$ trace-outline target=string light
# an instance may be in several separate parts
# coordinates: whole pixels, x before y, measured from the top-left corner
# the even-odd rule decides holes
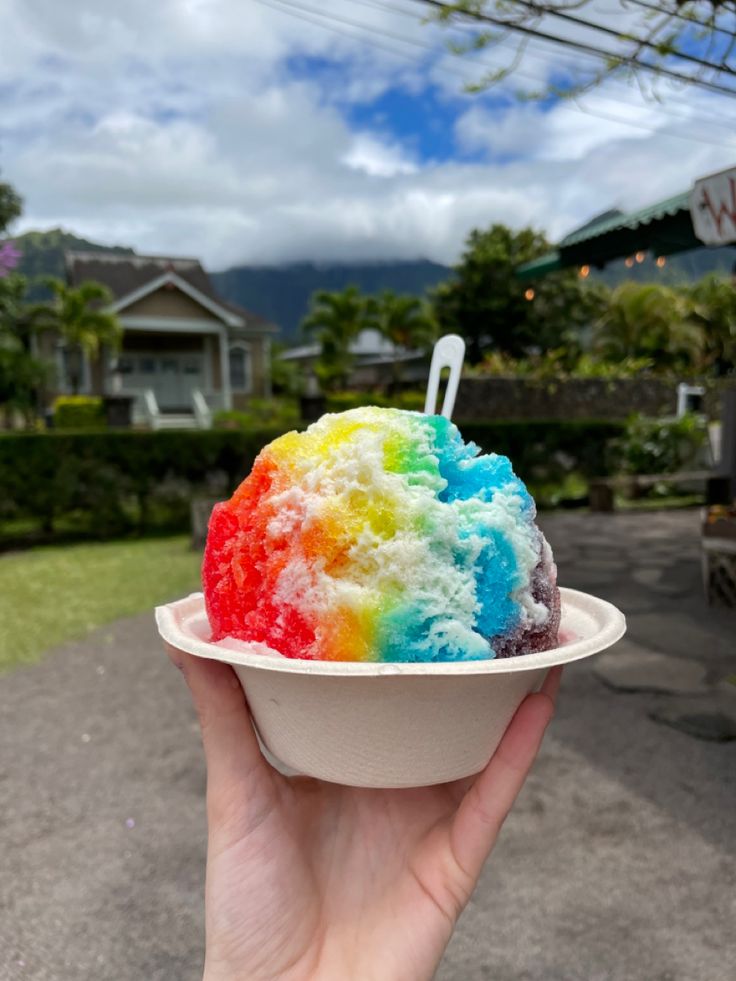
[[[658,268],[662,268],[665,266],[666,262],[666,258],[663,256],[658,256],[656,259],[656,265]]]
[[[584,279],[588,277],[590,272],[590,265],[585,264],[580,267],[579,276]]]
[[[524,296],[527,301],[532,301],[535,296],[535,292],[533,288],[529,288],[525,291]]]
[[[646,253],[642,251],[638,251],[635,255],[635,259],[637,263],[642,263],[646,257]]]
[[[628,268],[632,268],[634,264],[634,258],[630,256],[625,259],[625,266]]]

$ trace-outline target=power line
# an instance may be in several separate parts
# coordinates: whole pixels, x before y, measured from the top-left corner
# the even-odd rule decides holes
[[[680,73],[666,67],[654,65],[631,56],[624,56],[617,52],[580,41],[554,34],[516,22],[506,21],[480,11],[464,10],[460,11],[441,0],[415,0],[413,1],[462,18],[490,24],[527,37],[532,37],[573,50],[590,54],[610,63],[611,59],[634,68],[639,68],[678,81],[732,97],[736,96],[736,89],[721,85],[715,82]]]
[[[624,40],[651,50],[659,51],[661,47],[652,40],[632,35],[624,35],[619,31],[602,24],[587,20],[558,8],[546,7],[542,8],[537,4],[528,0],[515,0],[515,3],[538,15],[542,14],[613,37],[619,41]],[[699,57],[677,49],[669,49],[668,54],[678,58],[698,65],[702,67],[729,74],[736,75],[736,70],[726,67],[720,66]],[[672,16],[669,12],[660,9],[660,13]]]
[[[357,36],[335,26],[332,22],[335,21],[355,27],[362,31],[371,31],[432,52],[434,48],[430,45],[389,32],[379,28],[305,6],[292,0],[256,0],[261,4],[272,9],[347,37],[367,43],[410,61],[416,65],[416,61],[407,51],[401,51],[371,39]],[[571,112],[575,111],[601,118],[653,134],[657,132],[678,139],[685,139],[691,142],[706,143],[723,147],[730,147],[734,144],[695,135],[653,128],[644,123],[585,108],[577,103],[573,104],[562,103],[558,108],[562,111]],[[468,81],[470,77],[462,72],[454,71],[448,66],[436,66],[440,70]]]
[[[616,51],[542,31],[519,22],[501,20],[481,11],[465,10],[456,10],[448,3],[437,0],[413,0],[426,5],[448,11],[454,11],[456,15],[471,20],[487,22],[510,31],[570,47],[597,59],[610,58],[691,84],[699,85],[730,95],[736,95],[736,90],[721,86],[714,82],[678,72],[640,60],[632,55],[625,56]],[[659,45],[648,39],[634,35],[627,36],[605,25],[586,20],[558,9],[522,0],[514,0],[518,5],[526,8],[539,16],[557,17],[585,28],[601,32],[620,41],[627,41],[654,50],[659,50]],[[727,67],[678,50],[673,50],[668,53],[714,71],[736,75],[736,71]],[[651,9],[671,16],[671,12],[652,6]]]
[[[381,0],[347,0],[347,2],[374,9],[387,11],[393,14],[397,13],[410,18],[416,22],[416,14],[403,7],[398,7]],[[710,122],[714,125],[732,128],[733,120],[731,116],[699,113],[698,122]],[[691,114],[676,112],[670,107],[664,107],[660,103],[656,103],[657,112],[675,119],[680,119],[692,123],[693,119]],[[527,79],[537,85],[546,85],[546,79],[533,76],[521,69],[515,67],[513,75]],[[548,59],[547,54],[532,48],[528,46],[524,52],[525,56]],[[629,98],[618,98],[608,94],[607,100],[629,108],[631,104]],[[401,38],[405,43],[409,43],[424,47],[428,50],[435,50],[429,45],[424,45],[412,38]],[[486,68],[490,69],[495,67],[477,58],[470,58],[478,64],[481,69]],[[364,25],[367,30],[381,30],[370,25]],[[615,80],[615,84],[623,84]],[[583,110],[591,114],[590,110]]]
[[[348,2],[358,3],[362,5],[385,10],[391,13],[399,13],[405,16],[415,18],[414,14],[404,8],[395,6],[394,4],[377,0],[348,0]],[[530,46],[536,43],[535,39],[529,39],[529,47],[526,48],[525,54],[534,57],[547,57],[541,49],[548,50],[543,41],[540,45],[540,52]],[[577,52],[577,54],[588,58],[597,63],[600,61],[600,55],[591,53]],[[460,29],[466,26],[470,31],[474,30],[470,24],[456,23],[454,26]],[[637,2],[637,0],[619,0],[624,5],[628,2]],[[708,65],[714,68],[718,67],[709,62]],[[416,2],[416,0],[405,0],[409,3]],[[653,6],[651,9],[660,9]],[[691,75],[685,78],[692,79]],[[580,4],[574,4],[575,7]],[[736,70],[732,73],[736,74]]]
[[[302,5],[292,0],[256,0],[264,5],[307,22],[350,38],[364,41],[398,56],[414,62],[413,58],[405,51],[401,51],[370,39],[358,37],[338,28],[331,22],[335,20],[357,28],[362,31],[369,31],[433,52],[434,48],[430,45],[386,31],[380,28]],[[732,144],[706,137],[653,128],[647,124],[596,110],[586,108],[577,103],[573,105],[565,103],[558,107],[563,111],[575,111],[621,124],[653,134],[657,132],[679,139],[731,148]],[[467,82],[470,78],[465,73],[453,70],[448,66],[436,66],[442,71],[460,78]],[[314,20],[315,16],[321,19]]]
[[[694,27],[706,28],[712,31],[729,36],[734,36],[734,31],[721,27],[716,22],[710,23],[694,18],[680,12],[679,9],[670,9],[642,0],[623,0],[624,6],[629,3],[656,13],[665,13],[674,18],[678,19],[687,23]]]
[[[282,10],[309,22],[327,29],[334,29],[331,22],[335,21],[355,27],[362,31],[369,31],[431,52],[435,50],[433,46],[365,23],[356,21],[309,7],[292,0],[272,0],[295,10],[286,11],[281,6],[272,8]],[[659,131],[643,123],[583,107],[578,102],[573,105],[565,103],[559,107],[564,111],[579,111],[591,116],[595,116],[652,133]],[[705,142],[719,146],[729,147],[731,144],[704,136],[698,136],[662,130],[658,130],[671,136],[697,142]],[[454,70],[448,66],[439,66],[439,70],[454,75],[468,82],[470,77],[462,72]],[[376,45],[402,57],[407,57],[413,61],[405,50],[400,52],[385,45]],[[675,118],[681,118],[685,121],[692,122],[692,117],[685,117],[679,114],[670,113]],[[311,15],[321,18],[316,20],[304,15]],[[354,36],[338,30],[344,36]],[[714,120],[718,125],[724,120]],[[537,84],[539,79],[531,78]],[[259,0],[268,4],[267,0]]]
[[[287,9],[281,4],[288,4],[289,8],[299,6],[286,0],[255,0],[261,5],[330,31],[353,40],[358,40],[412,62],[416,64],[416,60],[407,51],[391,47],[373,39],[361,37],[353,33],[348,32],[328,21],[337,19],[321,11],[317,11],[312,8],[298,7],[298,10]],[[411,40],[367,25],[341,18],[342,22],[363,30],[368,30],[405,43],[415,44]],[[468,76],[458,73],[452,73],[467,79]],[[320,19],[308,15],[307,11],[313,14]]]

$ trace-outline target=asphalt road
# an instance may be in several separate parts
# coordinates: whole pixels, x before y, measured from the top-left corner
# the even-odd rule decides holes
[[[186,687],[160,651],[149,615],[102,628],[82,642],[52,652],[42,664],[0,677],[0,980],[26,981],[193,981],[201,976],[203,940],[202,903],[205,850],[204,766]],[[662,694],[613,692],[593,675],[594,662],[583,662],[567,670],[559,710],[536,766],[439,970],[439,981],[732,981],[736,972],[736,743],[704,742],[652,721],[648,714],[670,696]],[[736,611],[709,611],[700,597],[696,514],[689,512],[666,515],[552,516],[543,522],[557,553],[563,584],[584,588],[617,602],[629,616],[630,631],[624,645],[698,659],[715,679],[736,670]]]

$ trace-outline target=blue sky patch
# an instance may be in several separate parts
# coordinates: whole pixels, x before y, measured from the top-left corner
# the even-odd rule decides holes
[[[371,102],[346,106],[345,113],[350,128],[354,130],[370,130],[386,136],[411,148],[422,163],[443,162],[457,157],[458,151],[454,135],[454,127],[459,111],[458,100],[439,99],[433,87],[428,87],[416,94],[393,88],[388,90]]]

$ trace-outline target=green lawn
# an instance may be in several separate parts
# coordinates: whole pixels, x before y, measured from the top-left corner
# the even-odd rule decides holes
[[[191,551],[186,535],[170,538],[46,547],[0,556],[0,671],[37,660],[47,649],[66,641],[81,637],[98,626],[119,618],[152,609],[157,604],[199,588],[200,556]]]

